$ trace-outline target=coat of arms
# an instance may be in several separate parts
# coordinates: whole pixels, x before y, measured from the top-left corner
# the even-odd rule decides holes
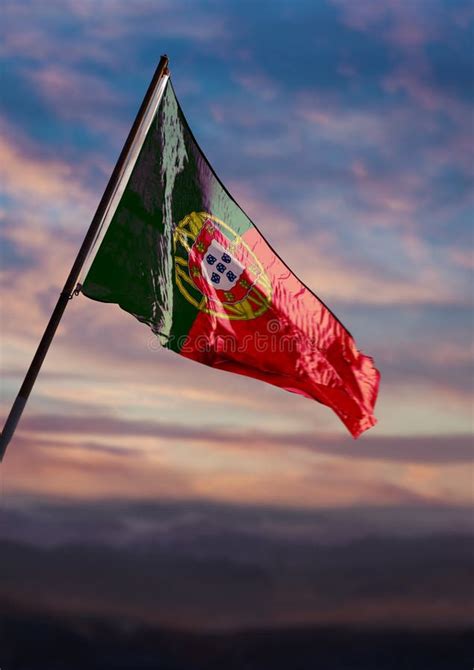
[[[201,310],[227,319],[252,319],[262,314],[268,309],[271,293],[270,283],[262,265],[243,239],[239,236],[226,224],[210,214],[193,212],[182,220],[177,227],[174,235],[176,284],[186,299]]]

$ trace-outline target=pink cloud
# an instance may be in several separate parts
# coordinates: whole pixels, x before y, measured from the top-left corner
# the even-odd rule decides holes
[[[459,109],[464,107],[459,101],[449,96],[435,83],[429,58],[426,53],[426,47],[431,43],[444,40],[445,22],[466,30],[473,15],[471,9],[449,11],[442,20],[441,8],[437,3],[423,2],[400,2],[396,0],[381,0],[377,2],[362,0],[355,2],[351,0],[331,0],[340,10],[344,23],[355,30],[369,33],[377,39],[383,40],[388,46],[396,49],[398,53],[397,63],[392,72],[382,79],[381,84],[386,92],[393,93],[403,91],[414,101],[423,108],[430,111],[441,110],[455,119],[459,114]]]
[[[63,21],[73,23],[75,30],[72,36],[69,31],[62,36],[57,30],[53,35],[45,29],[43,6],[32,0],[26,0],[20,4],[12,0],[6,0],[2,4],[2,18],[7,27],[0,51],[8,56],[21,54],[38,62],[51,62],[69,65],[87,62],[105,65],[110,71],[137,64],[131,48],[131,36],[134,40],[137,34],[150,36],[159,34],[162,38],[181,38],[196,43],[204,43],[209,50],[222,51],[231,33],[226,19],[221,12],[205,11],[190,5],[184,13],[177,11],[175,4],[169,0],[162,0],[158,3],[142,0],[137,0],[132,4],[114,0],[102,0],[98,3],[91,0],[65,0],[61,7]],[[117,49],[128,50],[128,59],[117,59]],[[38,28],[30,27],[36,23]]]
[[[111,89],[105,79],[95,76],[79,72],[75,67],[67,67],[63,65],[47,65],[24,73],[29,82],[39,93],[48,104],[56,115],[66,120],[80,122],[90,130],[104,135],[115,141],[116,137],[126,137],[128,127],[119,120],[119,112],[125,103],[124,97],[117,92]]]
[[[246,73],[240,73],[233,78],[248,92],[266,102],[272,102],[278,94],[278,85],[268,77],[266,75],[254,71]]]
[[[77,411],[78,405],[87,402],[93,406],[142,419],[162,411],[171,416],[186,406],[190,421],[224,421],[231,425],[268,426],[288,431],[295,426],[333,430],[334,424],[323,409],[259,384],[204,368],[190,382],[191,364],[167,352],[150,352],[148,343],[157,341],[146,329],[116,307],[99,305],[80,298],[71,302],[45,366],[45,373],[70,373],[62,385],[45,376],[32,397],[33,411],[44,412],[52,406],[65,413]],[[9,196],[16,200],[19,225],[8,224],[4,234],[12,244],[30,254],[34,262],[28,267],[10,271],[2,277],[6,318],[3,342],[11,365],[18,371],[25,370],[42,329],[76,251],[81,236],[50,228],[48,209],[52,202],[61,209],[61,222],[72,229],[83,230],[97,199],[84,185],[74,167],[58,159],[41,159],[26,141],[5,141],[1,146],[8,170],[6,185]],[[284,249],[285,258],[298,272],[301,266],[305,281],[323,296],[377,305],[452,302],[456,295],[437,272],[420,274],[418,285],[409,279],[383,276],[377,268],[361,267],[338,256],[337,241],[331,231],[301,236],[297,221],[256,195],[256,191],[237,184],[238,198],[279,249]],[[300,490],[316,505],[330,499],[335,504],[364,498],[367,481],[359,481],[353,489],[334,491],[318,479],[303,481],[298,469],[288,480],[282,479],[282,488],[288,487],[285,504],[296,504]],[[383,208],[395,193],[360,159],[352,167],[354,178],[360,181],[360,190]],[[269,500],[270,476],[264,473],[251,474],[243,471],[226,482],[230,496],[255,495]],[[87,484],[85,459],[79,436],[71,434],[71,462],[55,464],[50,475],[60,479],[60,472],[69,472],[64,481],[66,487],[74,476],[74,459],[80,460],[78,491]],[[225,497],[225,487],[208,474],[198,473],[187,483],[196,494]],[[369,500],[400,501],[405,494],[393,481],[367,494]],[[235,461],[219,461],[217,450],[206,451],[203,458],[223,469],[241,467],[241,448],[237,443]],[[349,133],[351,119],[335,120],[326,114],[323,123],[338,136]],[[302,267],[301,261],[309,246],[315,250],[314,265]],[[230,400],[226,403],[216,401],[216,384],[223,385]],[[330,211],[338,204],[329,200],[317,203],[315,216],[326,207]],[[336,469],[327,481],[345,480],[345,472]],[[160,492],[144,477],[144,489],[154,495]],[[407,245],[421,258],[417,239],[410,239]],[[410,483],[409,494],[416,498],[417,488]],[[110,491],[119,489],[120,476],[110,487]],[[125,441],[121,447],[131,449],[136,442]],[[318,495],[309,493],[315,484],[321,487]],[[267,459],[262,459],[259,465],[262,471],[267,467]],[[76,379],[80,376],[88,381],[81,387]],[[99,488],[99,477],[90,487],[95,491]],[[60,76],[52,85],[66,85]],[[400,209],[396,202],[393,210],[398,217]],[[159,448],[155,443],[146,448]]]
[[[57,206],[58,204],[84,207],[84,203],[90,200],[91,194],[78,180],[77,174],[72,165],[63,161],[51,158],[44,159],[36,155],[22,138],[10,128],[7,128],[0,140],[0,160],[2,164],[2,174],[3,188],[10,198],[23,202],[31,202],[33,211],[37,210],[39,203],[46,206]]]
[[[285,249],[285,262],[297,271],[302,280],[326,301],[333,299],[377,305],[399,304],[459,304],[463,302],[455,282],[447,277],[445,271],[433,265],[429,246],[412,231],[411,218],[419,203],[408,193],[400,194],[390,178],[370,175],[362,162],[355,167],[357,184],[362,196],[373,209],[373,213],[349,214],[352,220],[356,219],[362,228],[395,228],[401,231],[400,238],[407,252],[418,262],[423,259],[423,264],[417,264],[416,276],[395,277],[380,273],[380,268],[348,261],[340,252],[340,241],[330,231],[307,233],[297,227],[297,218],[293,219],[259,197],[254,188],[234,182],[230,187],[239,202],[244,202],[247,212],[263,231],[269,231],[269,241],[277,249]],[[314,217],[323,216],[327,207],[327,212],[341,211],[341,217],[346,216],[339,201],[319,199],[308,203]],[[301,266],[300,260],[304,255],[308,246],[312,247],[314,264]],[[403,175],[402,179],[408,181],[410,175]]]
[[[429,4],[421,2],[401,2],[397,0],[380,0],[376,3],[369,0],[360,0],[356,2],[349,0],[331,0],[341,11],[344,23],[350,27],[360,31],[381,31],[382,38],[393,44],[403,48],[419,47],[436,38],[439,34],[436,13],[428,11]]]
[[[436,111],[440,110],[454,117],[459,117],[459,110],[463,108],[462,104],[447,95],[433,83],[431,69],[427,62],[424,58],[415,55],[397,67],[382,80],[382,87],[389,93],[405,92],[416,102],[427,111]]]
[[[209,11],[201,11],[197,8],[190,5],[185,13],[177,12],[175,3],[171,0],[162,0],[158,3],[147,0],[137,0],[132,4],[124,3],[119,0],[102,0],[99,4],[93,0],[67,0],[68,9],[78,20],[83,22],[84,26],[95,38],[108,41],[115,41],[126,38],[127,34],[135,30],[139,21],[140,32],[147,31],[166,37],[183,38],[197,42],[204,42],[212,46],[217,34],[220,41],[226,40],[229,34],[229,28],[225,19],[220,13]]]
[[[139,499],[157,497],[179,498],[192,497],[196,499],[238,503],[243,499],[250,503],[313,507],[370,504],[396,505],[426,501],[462,504],[470,499],[469,477],[462,477],[463,465],[446,465],[442,463],[400,463],[395,467],[383,459],[371,460],[371,450],[357,458],[347,457],[333,445],[320,453],[308,451],[305,457],[296,449],[298,436],[276,441],[271,434],[232,438],[231,433],[221,443],[226,431],[217,432],[213,441],[211,432],[177,426],[176,436],[171,432],[157,428],[157,436],[141,434],[140,440],[127,430],[118,435],[113,429],[113,420],[102,422],[103,426],[92,420],[89,428],[83,418],[65,417],[62,424],[67,432],[55,432],[54,420],[44,418],[44,430],[28,430],[36,421],[26,421],[4,463],[10,494],[61,496],[70,499],[105,498]],[[457,488],[446,486],[445,475],[447,468],[451,469]],[[143,433],[146,426],[138,423],[137,428]],[[81,431],[73,429],[79,420]]]
[[[462,268],[474,270],[474,252],[472,249],[460,248],[451,248],[448,252],[453,262]]]
[[[322,408],[267,386],[205,368],[190,379],[192,363],[164,351],[150,351],[147,342],[157,342],[143,326],[115,307],[76,298],[69,306],[60,331],[45,364],[45,370],[32,397],[19,436],[27,442],[11,445],[12,460],[8,476],[12,490],[22,494],[40,492],[50,495],[94,496],[185,495],[229,501],[245,499],[260,503],[335,505],[367,502],[388,504],[427,498],[455,501],[465,498],[465,483],[456,491],[442,486],[443,476],[433,467],[428,480],[424,469],[396,470],[384,461],[371,464],[370,448],[355,469],[341,451],[331,449],[325,454],[301,460],[293,446],[303,425],[324,441],[323,431],[336,429],[335,424]],[[22,229],[10,231],[11,239],[28,247],[37,255],[39,265],[10,275],[6,297],[7,326],[4,336],[5,352],[15,354],[8,361],[24,371],[45,320],[42,297],[46,287],[57,293],[75,243],[39,227],[34,234]],[[195,436],[148,434],[137,436],[125,430],[115,432],[105,423],[101,429],[93,417],[106,411],[130,426],[134,421],[143,426],[162,415],[179,422],[184,408],[187,422],[195,426]],[[275,214],[275,234],[283,241],[292,224],[257,200],[254,205],[268,218]],[[34,425],[34,414],[48,414],[53,410],[69,429],[58,439],[52,420]],[[223,440],[212,440],[202,420],[228,425]],[[257,429],[242,444],[241,426]],[[334,284],[344,286],[350,277],[335,273]],[[132,469],[128,468],[129,452],[139,446]],[[459,350],[445,351],[449,363],[459,358]],[[91,459],[87,444],[103,445]],[[216,396],[216,384],[225,389],[224,401]],[[84,430],[72,427],[76,413]],[[87,420],[80,418],[80,410],[88,407]],[[265,427],[271,427],[272,434],[257,434]],[[267,451],[276,449],[279,454],[275,461]],[[324,247],[317,262],[324,263]],[[376,284],[384,296],[383,282]],[[457,470],[453,480],[461,481]],[[247,453],[253,445],[251,460]]]

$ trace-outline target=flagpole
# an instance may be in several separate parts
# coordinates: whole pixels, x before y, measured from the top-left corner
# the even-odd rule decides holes
[[[107,209],[110,199],[118,184],[130,150],[150,103],[161,80],[168,70],[168,56],[162,55],[121,152],[85,237],[49,321],[14,403],[6,420],[0,439],[0,462],[2,461],[7,447],[13,436],[27,401],[69,300],[73,297],[80,272],[98,232]]]

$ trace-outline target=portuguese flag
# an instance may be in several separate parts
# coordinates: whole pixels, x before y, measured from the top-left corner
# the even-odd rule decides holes
[[[182,113],[168,77],[162,87],[159,101],[122,186],[111,205],[107,221],[96,241],[82,276],[82,293],[92,299],[117,304],[153,330],[163,346],[192,360],[212,367],[253,377],[318,401],[332,408],[355,438],[376,423],[373,413],[380,377],[371,359],[358,351],[350,334],[328,308],[290,270],[223,186],[197,144]]]

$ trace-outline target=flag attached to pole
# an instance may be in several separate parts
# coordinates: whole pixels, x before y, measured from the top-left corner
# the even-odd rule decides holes
[[[333,314],[288,268],[223,186],[197,144],[181,111],[169,78],[165,75],[143,122],[80,277],[81,292],[91,299],[117,304],[153,329],[163,346],[191,359],[212,367],[253,377],[318,401],[332,408],[355,438],[376,423],[373,413],[379,382],[379,374],[370,358],[358,351],[350,334]]]

